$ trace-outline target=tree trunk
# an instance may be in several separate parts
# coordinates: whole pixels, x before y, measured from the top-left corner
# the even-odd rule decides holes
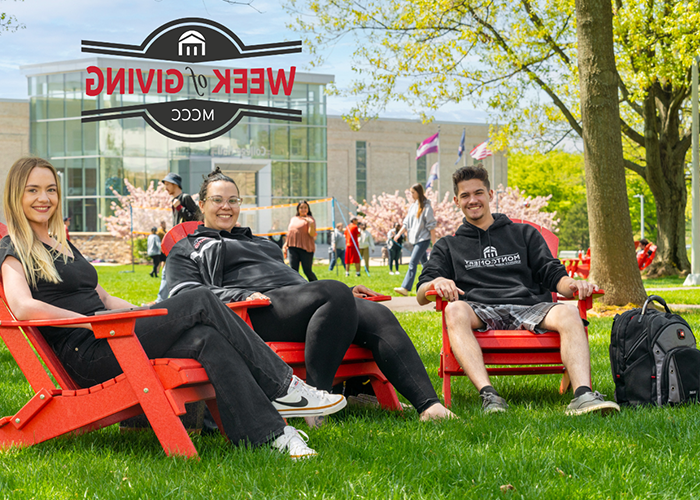
[[[591,279],[606,291],[604,302],[608,304],[623,305],[628,303],[641,304],[646,296],[636,261],[626,188],[622,145],[619,125],[618,84],[613,47],[612,16],[612,3],[608,0],[576,0],[577,30],[581,112],[583,129],[584,155],[592,260]]]
[[[690,271],[690,264],[685,245],[685,211],[687,200],[684,163],[689,141],[681,139],[679,133],[679,110],[671,107],[674,97],[656,82],[650,89],[644,102],[646,181],[655,197],[658,229],[657,248],[657,256],[649,269],[649,276],[673,275]]]

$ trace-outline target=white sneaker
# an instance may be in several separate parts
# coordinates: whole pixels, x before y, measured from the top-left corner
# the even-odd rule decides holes
[[[307,458],[318,455],[316,451],[307,446],[308,435],[302,431],[300,431],[291,426],[284,426],[284,432],[271,443],[271,445],[282,453],[288,452],[293,461],[304,458]]]
[[[396,287],[398,288],[394,288],[394,291],[404,296],[408,296],[409,292],[405,288],[401,287]]]
[[[346,271],[345,274],[346,277],[349,277],[349,272]]]
[[[337,412],[346,406],[345,396],[329,393],[308,385],[296,376],[293,376],[286,395],[271,402],[273,405],[284,418],[299,417],[322,415],[328,415]]]

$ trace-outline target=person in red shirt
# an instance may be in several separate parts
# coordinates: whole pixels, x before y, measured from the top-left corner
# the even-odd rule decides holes
[[[64,217],[64,219],[63,219],[66,235],[66,240],[69,241],[70,241],[69,230],[71,222],[71,217]]]
[[[346,243],[345,263],[347,264],[346,269],[346,276],[349,276],[349,264],[355,264],[356,276],[360,277],[360,259],[358,243],[359,231],[357,224],[357,217],[353,217],[350,222],[345,231]]]

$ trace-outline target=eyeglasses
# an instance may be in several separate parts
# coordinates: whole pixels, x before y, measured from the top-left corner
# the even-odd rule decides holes
[[[241,198],[233,196],[225,200],[222,196],[213,196],[212,197],[204,198],[203,201],[209,200],[213,205],[218,206],[222,206],[225,202],[232,206],[236,206],[240,204],[242,200]]]

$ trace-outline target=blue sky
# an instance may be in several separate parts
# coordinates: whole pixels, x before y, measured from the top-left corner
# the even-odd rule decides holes
[[[80,50],[81,40],[95,40],[138,45],[147,34],[166,22],[183,17],[200,17],[212,19],[229,27],[247,44],[252,44],[301,39],[298,34],[287,28],[290,18],[277,0],[254,0],[254,9],[248,6],[228,4],[221,0],[53,0],[0,0],[0,11],[15,15],[26,27],[13,33],[3,32],[0,36],[0,98],[27,99],[26,79],[19,70],[18,66],[86,57]],[[347,86],[353,77],[350,67],[350,56],[353,46],[340,44],[333,49],[332,55],[324,66],[312,69],[308,68],[309,58],[306,54],[280,56],[278,67],[294,65],[300,70],[333,75],[339,87]],[[434,114],[437,120],[481,123],[487,121],[487,113],[472,109],[471,104],[446,105]],[[327,113],[336,115],[347,112],[353,104],[352,98],[329,97]],[[416,118],[406,107],[394,103],[381,116],[395,118]],[[275,65],[274,57],[266,58],[270,65]]]

